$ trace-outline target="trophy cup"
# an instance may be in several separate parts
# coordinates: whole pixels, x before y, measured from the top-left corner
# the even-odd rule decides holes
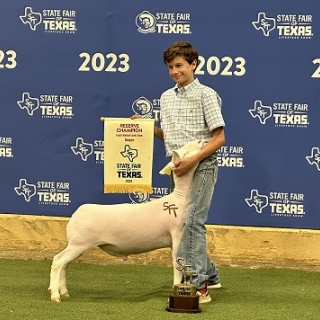
[[[173,294],[170,294],[169,299],[169,306],[165,309],[169,312],[184,313],[197,313],[201,312],[199,305],[199,297],[196,293],[196,288],[192,281],[192,275],[196,272],[186,269],[192,267],[191,265],[182,264],[181,262],[183,259],[178,257],[177,263],[182,268],[178,271],[183,271],[183,275],[184,283],[175,285],[174,286]],[[187,284],[187,276],[190,280],[190,284]]]

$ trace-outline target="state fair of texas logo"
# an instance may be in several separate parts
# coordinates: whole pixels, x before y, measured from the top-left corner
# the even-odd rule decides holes
[[[310,107],[308,103],[294,102],[273,102],[272,106],[264,105],[261,100],[255,100],[253,108],[248,110],[252,118],[258,119],[261,124],[265,125],[268,119],[273,119],[269,121],[274,123],[275,127],[290,128],[306,128],[310,125],[308,115]]]
[[[36,182],[36,184],[26,182],[28,180],[22,177],[19,181],[18,186],[14,187],[14,190],[18,196],[22,196],[26,202],[30,202],[32,197],[37,196],[34,198],[38,199],[38,204],[45,205],[69,205],[71,201],[70,198],[70,183],[66,181],[50,181],[40,180]]]
[[[262,32],[265,37],[269,37],[271,32],[274,30],[278,33],[279,39],[300,39],[307,40],[312,38],[313,34],[312,28],[313,16],[309,14],[277,14],[276,18],[268,17],[265,12],[259,12],[256,20],[252,21],[252,24],[255,29]]]
[[[138,28],[137,31],[143,34],[157,33],[168,34],[190,34],[190,24],[191,14],[186,12],[184,13],[179,12],[175,13],[171,12],[158,12],[154,15],[148,11],[144,10],[137,15],[135,19],[135,23]]]
[[[257,213],[261,214],[263,210],[267,207],[266,211],[273,217],[303,218],[306,213],[304,209],[305,194],[300,192],[276,191],[272,191],[267,194],[269,195],[260,194],[257,189],[252,189],[250,193],[250,197],[246,198],[245,197],[245,201],[248,206],[254,208]]]
[[[34,11],[30,6],[24,8],[24,14],[20,15],[19,17],[23,24],[29,27],[32,31],[36,31],[39,25],[43,25],[44,32],[49,33],[56,33],[73,34],[77,31],[76,22],[76,11],[71,9],[60,9],[62,8],[54,9],[44,9],[39,12]]]

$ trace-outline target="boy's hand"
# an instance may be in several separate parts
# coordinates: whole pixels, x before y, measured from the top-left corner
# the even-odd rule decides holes
[[[131,120],[142,118],[142,116],[137,114],[135,114],[131,116],[130,119],[133,119]]]
[[[181,158],[174,161],[174,167],[172,167],[172,171],[179,177],[185,175],[194,165],[194,163],[191,158]]]

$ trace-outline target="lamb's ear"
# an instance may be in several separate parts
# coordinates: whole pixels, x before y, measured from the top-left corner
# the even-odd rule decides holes
[[[173,165],[172,161],[168,163],[164,168],[159,171],[159,174],[165,175],[164,174],[170,175],[171,173],[171,169]]]
[[[172,157],[172,162],[173,162],[178,159],[181,158],[180,152],[181,154],[180,150],[181,149],[174,151],[173,150]]]

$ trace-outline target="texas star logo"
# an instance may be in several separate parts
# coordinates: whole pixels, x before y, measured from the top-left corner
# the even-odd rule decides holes
[[[36,109],[37,110],[40,106],[40,104],[39,99],[30,97],[30,95],[28,92],[24,92],[22,95],[22,97],[21,101],[17,101],[18,105],[23,111],[24,108],[31,117]]]
[[[318,171],[320,171],[320,148],[318,147],[313,147],[311,150],[311,154],[310,156],[306,156],[306,159],[310,165],[314,165],[316,166]]]
[[[138,150],[136,149],[131,148],[129,145],[125,145],[124,147],[124,151],[122,151],[120,152],[123,158],[127,157],[128,158],[130,162],[134,162],[133,161],[138,155]]]
[[[254,107],[253,109],[249,109],[249,112],[253,118],[258,118],[261,124],[266,124],[266,120],[272,117],[272,109],[271,107],[262,105],[262,101],[258,100],[257,99],[254,103]]]
[[[260,30],[263,32],[264,36],[269,36],[271,31],[275,29],[276,27],[276,20],[273,18],[267,18],[265,13],[263,12],[259,12],[258,15],[257,21],[253,21],[252,23],[254,27],[256,30]]]
[[[18,187],[14,187],[15,192],[20,196],[21,195],[24,197],[25,201],[30,202],[30,200],[36,193],[36,186],[33,184],[28,184],[26,179],[20,179],[19,181],[19,185]]]
[[[264,208],[268,206],[269,200],[267,196],[259,194],[257,189],[252,189],[251,192],[250,198],[246,198],[245,200],[248,206],[250,207],[254,207],[256,211],[256,212],[261,213]]]
[[[93,145],[89,143],[85,143],[83,138],[82,137],[78,137],[76,140],[76,142],[75,146],[72,146],[71,149],[75,155],[80,155],[80,156],[83,161],[87,161],[88,157],[92,154],[93,154]]]
[[[28,24],[31,30],[35,31],[37,26],[42,23],[42,15],[39,13],[33,12],[31,7],[26,7],[25,10],[24,15],[19,16],[20,20],[24,23],[22,24]]]

